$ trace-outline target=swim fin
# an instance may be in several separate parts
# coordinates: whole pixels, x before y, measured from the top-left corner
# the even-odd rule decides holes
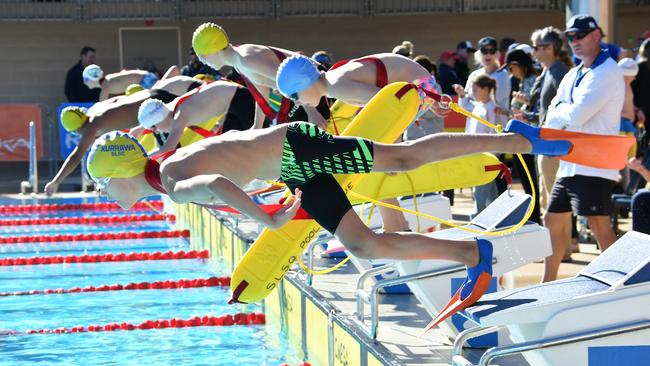
[[[591,167],[605,169],[612,169],[619,170],[625,168],[628,158],[628,153],[636,141],[634,136],[628,135],[601,135],[575,132],[546,128],[541,128],[540,137],[548,141],[559,140],[566,140],[572,142],[573,148],[568,155],[557,157],[557,159]]]

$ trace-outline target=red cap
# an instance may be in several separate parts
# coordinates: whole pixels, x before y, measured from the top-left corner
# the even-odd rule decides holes
[[[452,58],[454,60],[458,58],[453,51],[443,51],[440,55],[440,60],[444,60]]]

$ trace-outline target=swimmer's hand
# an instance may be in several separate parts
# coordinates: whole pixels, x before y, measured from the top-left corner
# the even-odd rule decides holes
[[[443,118],[447,116],[451,111],[451,110],[448,105],[439,102],[435,102],[431,107],[432,112],[435,114],[439,117]]]
[[[48,196],[52,196],[53,194],[57,192],[59,184],[58,182],[52,181],[46,185],[44,189],[44,193]]]
[[[293,219],[301,205],[301,200],[302,192],[300,189],[296,188],[294,195],[289,198],[286,202],[287,203],[283,208],[279,210],[273,215],[271,228],[273,229],[280,228]]]

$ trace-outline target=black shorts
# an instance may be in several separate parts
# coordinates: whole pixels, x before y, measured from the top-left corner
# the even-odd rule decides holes
[[[151,89],[150,92],[150,98],[159,100],[163,102],[164,103],[169,103],[176,99],[178,96],[162,89]]]
[[[301,207],[316,221],[324,228],[334,235],[339,224],[345,215],[352,207],[350,202],[341,186],[331,174],[318,174],[303,184],[287,183],[287,186],[293,193],[297,187],[303,192],[301,202]]]
[[[283,154],[281,178],[293,192],[297,187],[303,191],[302,200],[302,207],[322,226],[333,235],[344,215],[351,209],[351,205],[344,191],[332,174],[369,173],[372,169],[374,159],[373,142],[369,140],[353,137],[333,136],[311,124],[303,122],[292,122],[287,128]]]
[[[231,130],[245,130],[249,129],[253,126],[255,115],[255,101],[248,89],[242,87],[238,87],[232,98],[223,123],[222,133]]]
[[[595,216],[610,215],[613,208],[611,196],[614,188],[615,182],[606,178],[577,175],[572,177],[567,177],[557,178],[553,186],[551,195],[547,211],[556,213],[569,212],[573,211],[573,214],[584,216]]]

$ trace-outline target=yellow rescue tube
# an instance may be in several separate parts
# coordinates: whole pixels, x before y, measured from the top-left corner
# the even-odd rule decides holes
[[[184,147],[201,140],[205,138],[205,137],[189,128],[185,128],[179,142],[180,146]],[[225,114],[221,114],[221,115],[214,117],[203,123],[197,124],[197,126],[207,131],[213,131],[215,127],[219,122],[224,115]]]
[[[440,191],[458,188],[472,187],[487,184],[496,178],[501,170],[490,170],[486,171],[486,167],[496,166],[501,163],[494,155],[487,153],[482,153],[474,155],[426,164],[414,170],[390,175],[383,173],[371,173],[364,177],[363,184],[358,185],[353,189],[355,193],[378,200],[382,200],[396,197]],[[356,197],[351,199],[352,204],[364,203],[362,199]]]
[[[322,228],[315,220],[294,220],[276,230],[264,229],[236,267],[231,277],[232,301],[250,303],[262,300],[271,292]],[[420,97],[412,85],[404,82],[398,82],[387,86],[374,96],[341,134],[345,136],[357,136],[385,143],[392,143],[399,137],[415,117],[419,107]],[[358,184],[362,184],[366,174],[355,174],[353,175],[334,175],[347,194]]]
[[[329,120],[327,131],[328,132],[333,135],[340,135],[347,127],[352,121],[361,108],[344,103],[340,100],[336,100],[330,108],[331,116]]]
[[[148,133],[143,133],[138,139],[138,140],[143,147],[145,151],[150,152],[157,148],[158,146],[157,140],[152,132],[146,132]]]

